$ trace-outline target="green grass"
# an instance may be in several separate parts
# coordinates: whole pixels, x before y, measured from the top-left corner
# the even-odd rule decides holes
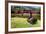
[[[23,18],[17,17],[12,17],[11,20],[11,28],[22,28],[33,27],[39,27],[40,25],[40,20],[37,20],[37,23],[33,25],[27,22],[27,18]]]

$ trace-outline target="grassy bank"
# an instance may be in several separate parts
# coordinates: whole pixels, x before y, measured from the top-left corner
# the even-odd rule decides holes
[[[40,25],[40,20],[37,20],[37,23],[33,25],[27,22],[27,18],[23,18],[17,17],[12,17],[11,20],[11,27],[14,28],[22,28],[33,27],[39,27]]]

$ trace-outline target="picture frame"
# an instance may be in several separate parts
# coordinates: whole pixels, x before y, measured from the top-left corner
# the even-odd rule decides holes
[[[24,2],[24,1],[9,1],[7,0],[5,1],[5,33],[8,34],[8,33],[23,33],[23,32],[42,32],[42,31],[45,31],[45,5],[44,2]],[[42,9],[41,10],[42,12],[40,12],[40,16],[41,16],[41,25],[42,25],[41,29],[39,28],[38,29],[37,28],[17,28],[15,29],[13,28],[13,29],[11,28],[11,29],[9,29],[10,27],[9,25],[12,25],[10,24],[11,22],[10,22],[11,17],[10,16],[11,16],[11,6],[17,6],[18,7],[19,6],[20,7],[20,6],[25,6],[25,7],[28,7],[31,6],[31,7],[38,6],[39,7],[40,6]],[[37,30],[36,30],[37,29]]]

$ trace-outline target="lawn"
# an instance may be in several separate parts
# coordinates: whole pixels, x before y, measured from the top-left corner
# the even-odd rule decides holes
[[[23,28],[34,27],[39,27],[40,25],[40,20],[37,20],[37,23],[33,25],[27,22],[27,18],[23,18],[17,17],[12,17],[11,20],[11,28]]]

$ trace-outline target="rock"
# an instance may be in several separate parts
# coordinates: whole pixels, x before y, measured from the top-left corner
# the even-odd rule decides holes
[[[38,20],[33,17],[26,20],[31,24],[36,24],[37,21]]]

